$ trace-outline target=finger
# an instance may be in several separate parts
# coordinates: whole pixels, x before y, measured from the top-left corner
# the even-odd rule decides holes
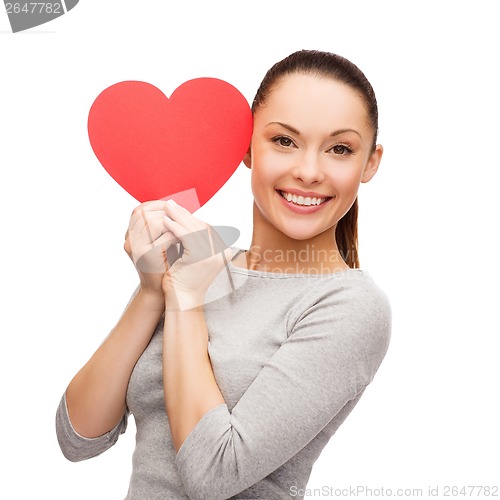
[[[147,244],[152,243],[165,232],[165,226],[163,223],[163,219],[165,212],[156,211],[148,215],[146,211],[138,212],[139,217],[133,228],[129,229],[129,233],[133,239],[141,244]]]
[[[141,216],[143,220],[144,226],[146,230],[148,237],[148,241],[152,242],[155,240],[154,239],[151,232],[150,227],[148,223],[148,220],[144,211],[143,207],[141,207],[140,212]]]
[[[190,233],[188,232],[191,232],[178,222],[172,219],[168,216],[164,216],[163,219],[163,223],[165,227],[173,233],[182,241],[182,239],[184,235]]]
[[[174,221],[167,216],[164,219],[165,225],[169,230],[175,234],[180,241],[187,254],[187,260],[191,263],[197,262],[211,257],[215,255],[213,246],[209,234],[209,226],[206,225],[193,231],[188,231],[175,221]]]
[[[130,218],[130,222],[129,227],[133,228],[134,225],[143,218],[143,213],[154,215],[156,211],[158,215],[165,214],[166,205],[166,201],[158,200],[152,200],[154,201],[145,202],[137,206],[132,212]]]
[[[157,247],[167,248],[176,244],[179,243],[179,240],[171,231],[164,229],[162,233],[153,241],[143,241],[136,239],[126,241],[129,242],[128,246],[132,253],[132,257],[135,262],[147,254],[153,249]]]
[[[164,274],[168,270],[167,263],[167,249],[163,246],[159,245],[155,247],[151,247],[147,252],[137,256],[134,260],[134,264],[137,270],[143,273]]]
[[[168,261],[170,263],[177,259],[177,250],[176,245],[179,241],[172,233],[168,231],[159,238],[153,243],[139,248],[137,252],[133,253],[132,258],[136,268],[142,272],[153,273],[165,272],[166,270],[165,266]]]
[[[139,205],[132,210],[132,215],[134,214],[141,209],[147,211],[164,210],[166,205],[166,201],[164,200],[151,200],[153,201],[144,202]]]
[[[176,204],[173,200],[168,200],[166,203],[166,208],[167,216],[182,226],[189,231],[195,231],[206,227],[206,223],[200,220],[195,217],[186,209],[180,205]]]
[[[179,237],[188,235],[192,236],[191,240],[199,239],[203,238],[208,245],[210,245],[210,236],[209,238],[210,225],[198,219],[193,218],[192,224],[184,224],[180,221],[181,217],[176,220],[168,216],[164,216],[164,221],[165,225],[175,232]]]
[[[142,228],[146,221],[153,220],[156,218],[160,219],[166,214],[165,210],[146,210],[141,207],[139,207],[132,215],[129,222],[129,230],[136,230],[138,224]]]
[[[180,240],[170,231],[166,231],[151,244],[151,246],[156,246],[163,245],[167,247],[180,243]]]

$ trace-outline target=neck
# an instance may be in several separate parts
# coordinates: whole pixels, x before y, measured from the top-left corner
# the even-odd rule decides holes
[[[306,274],[324,274],[337,272],[349,268],[340,255],[335,237],[335,226],[311,238],[303,240],[298,240],[291,238],[277,229],[264,218],[254,202],[253,207],[253,230],[251,246],[245,255],[247,268],[254,270],[281,273]]]

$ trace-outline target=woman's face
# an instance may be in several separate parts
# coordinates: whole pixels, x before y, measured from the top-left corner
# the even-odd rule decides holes
[[[332,79],[302,74],[293,74],[288,76],[272,89],[264,105],[257,109],[254,116],[254,128],[250,151],[245,158],[245,164],[252,169],[251,184],[255,202],[263,217],[283,233],[294,239],[302,240],[311,238],[335,226],[354,203],[360,183],[369,181],[378,168],[382,153],[382,146],[372,149],[374,132],[369,124],[367,112],[363,101],[356,92],[349,87]],[[295,196],[291,201],[286,201],[281,193]]]

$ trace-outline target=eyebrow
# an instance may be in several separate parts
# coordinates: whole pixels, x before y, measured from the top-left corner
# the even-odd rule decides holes
[[[291,126],[287,124],[280,122],[271,122],[266,125],[266,127],[272,125],[279,125],[293,133],[299,136],[300,136],[300,132],[298,130]],[[340,129],[333,132],[329,135],[332,137],[348,132],[352,132],[356,133],[361,138],[361,134],[357,131],[354,129],[346,128],[344,129]]]

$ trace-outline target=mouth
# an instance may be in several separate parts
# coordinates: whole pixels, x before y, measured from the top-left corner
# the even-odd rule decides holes
[[[275,190],[281,201],[287,208],[296,213],[302,214],[306,214],[318,211],[324,206],[330,202],[335,197],[307,197],[299,196],[277,189]]]
[[[309,196],[305,197],[285,192],[286,191],[276,189],[276,192],[284,199],[289,203],[298,206],[319,206],[329,201],[332,197],[318,197]]]

